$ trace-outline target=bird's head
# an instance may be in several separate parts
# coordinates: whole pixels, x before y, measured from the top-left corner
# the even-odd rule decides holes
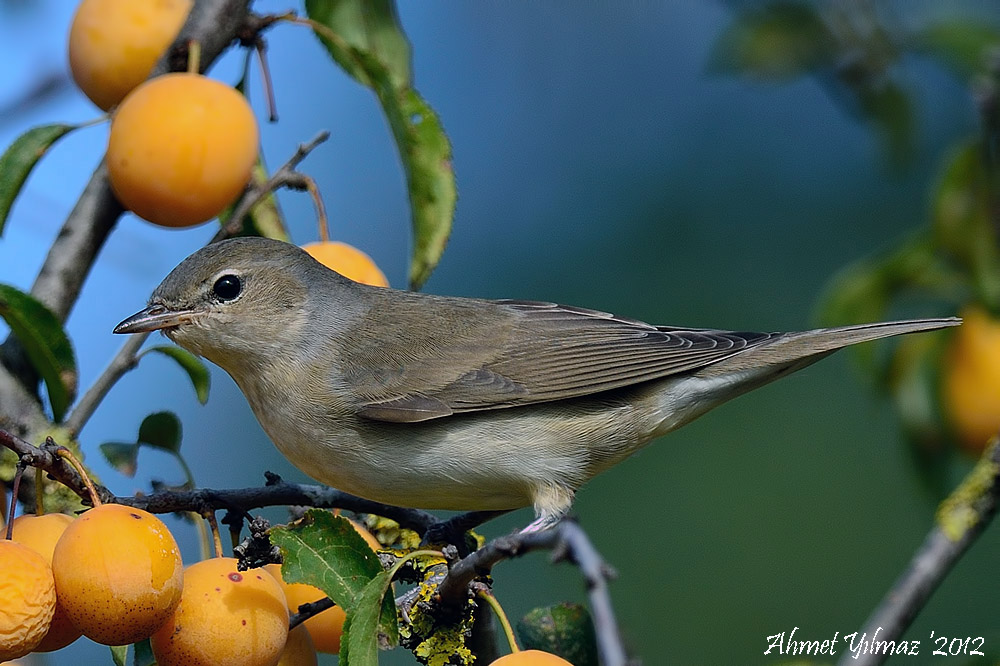
[[[114,333],[138,333],[159,330],[179,345],[231,371],[241,364],[266,354],[280,353],[282,347],[295,341],[311,315],[309,308],[309,285],[334,275],[294,245],[264,238],[248,237],[221,241],[201,249],[180,263],[153,292],[147,307],[124,320],[115,327]],[[336,276],[334,286],[344,279]]]

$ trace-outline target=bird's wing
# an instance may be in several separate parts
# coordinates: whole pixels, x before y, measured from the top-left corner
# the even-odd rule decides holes
[[[356,408],[359,415],[370,419],[394,422],[416,422],[466,412],[496,409],[586,396],[701,368],[769,339],[775,334],[655,326],[601,312],[546,303],[519,301],[469,301],[483,306],[482,317],[468,317],[474,324],[442,331],[399,332],[407,343],[353,351],[366,354],[354,368],[380,369],[363,378],[355,374],[357,395],[363,396]]]

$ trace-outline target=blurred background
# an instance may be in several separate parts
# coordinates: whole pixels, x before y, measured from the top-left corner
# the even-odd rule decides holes
[[[428,1],[399,5],[401,23],[412,43],[416,87],[438,113],[452,143],[460,197],[451,241],[425,291],[444,294],[550,300],[605,310],[655,323],[754,330],[788,330],[812,327],[832,277],[850,263],[890,250],[930,222],[933,194],[955,145],[980,133],[980,112],[970,69],[899,40],[945,20],[1000,30],[1000,7],[979,1],[857,3],[819,4],[853,20],[857,41],[817,55],[808,15],[781,9],[773,35],[752,22],[770,3],[680,1],[668,3],[452,3]],[[917,463],[891,403],[848,353],[842,354],[723,406],[591,482],[578,496],[574,512],[619,576],[611,591],[627,645],[648,664],[779,663],[782,657],[763,654],[771,635],[799,627],[797,637],[820,640],[857,631],[930,529],[942,488],[953,487],[972,460],[950,458],[932,484]],[[369,252],[397,288],[405,286],[410,241],[408,200],[397,151],[375,97],[341,72],[304,28],[281,24],[266,34],[280,121],[262,125],[262,150],[273,168],[323,128],[332,134],[300,167],[320,184],[335,237]],[[183,474],[172,459],[144,449],[135,479],[108,468],[96,450],[102,441],[130,441],[143,417],[160,409],[176,411],[184,423],[183,450],[200,487],[258,486],[269,469],[292,481],[309,481],[275,452],[230,378],[214,367],[211,400],[201,407],[186,377],[166,359],[149,358],[117,386],[80,436],[90,464],[119,495],[148,490],[151,478],[179,483]],[[110,329],[140,307],[168,270],[214,235],[214,225],[169,232],[126,214],[106,245],[68,322],[86,388],[123,342]],[[28,127],[55,121],[80,122],[100,114],[67,78],[66,37],[74,2],[6,0],[0,3],[0,141],[4,147]],[[103,153],[107,125],[70,134],[38,165],[20,196],[0,242],[0,281],[28,290],[53,238]],[[931,662],[931,636],[983,636],[989,655],[1000,655],[1000,599],[994,585],[1000,538],[995,527],[982,538],[944,583],[905,637],[922,640],[921,656],[898,659],[910,665]],[[586,599],[577,570],[535,554],[496,568],[496,596],[514,618],[535,606]],[[315,214],[307,194],[281,192],[278,196],[295,243],[317,240]],[[83,640],[43,663],[111,663],[106,649]],[[956,314],[933,299],[917,299],[890,312],[907,317]],[[498,536],[531,521],[528,509],[485,525],[486,536]],[[194,528],[168,517],[189,563],[198,557]],[[235,83],[243,57],[231,53],[211,75]],[[260,78],[253,76],[249,96],[264,117]],[[289,3],[260,1],[257,11],[285,11]],[[396,652],[383,663],[413,664],[409,653]]]

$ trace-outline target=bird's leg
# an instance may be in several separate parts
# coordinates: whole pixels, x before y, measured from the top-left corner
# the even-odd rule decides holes
[[[552,528],[569,512],[574,496],[574,491],[564,486],[556,484],[552,484],[535,488],[533,503],[537,518],[527,526],[521,530],[522,534],[538,532]]]

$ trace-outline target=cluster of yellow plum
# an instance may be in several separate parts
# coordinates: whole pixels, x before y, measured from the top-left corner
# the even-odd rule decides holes
[[[183,567],[176,542],[162,521],[146,511],[117,504],[103,504],[74,519],[64,514],[24,515],[14,519],[12,539],[0,542],[0,663],[29,653],[59,650],[82,636],[106,645],[125,645],[149,638],[159,666],[199,665],[236,666],[315,665],[317,651],[338,653],[345,614],[338,606],[321,612],[290,633],[288,629],[290,612],[325,596],[317,587],[283,583],[279,564],[240,572],[234,558],[218,557]],[[356,523],[355,528],[373,548],[381,547],[372,535]]]
[[[4,576],[0,636],[0,659],[10,659],[35,651],[50,651],[64,647],[82,635],[107,645],[122,645],[147,638],[169,618],[180,600],[182,575],[181,555],[173,538],[161,520],[143,510],[108,503],[91,510],[76,520],[62,514],[19,516],[12,524],[12,540],[0,542],[0,561]]]

